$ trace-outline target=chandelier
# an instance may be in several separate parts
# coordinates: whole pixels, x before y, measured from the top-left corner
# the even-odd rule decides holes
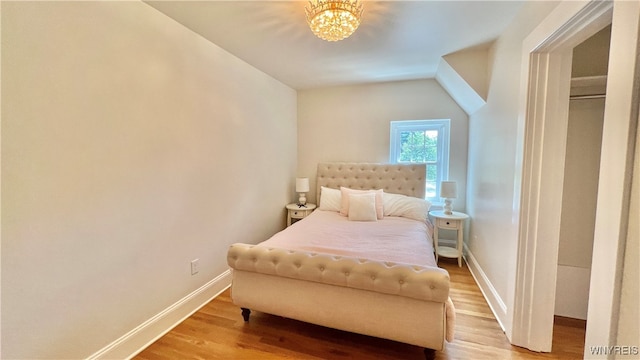
[[[363,7],[359,0],[310,0],[308,5],[305,9],[307,21],[314,34],[320,38],[329,41],[338,41],[349,37],[360,25]]]

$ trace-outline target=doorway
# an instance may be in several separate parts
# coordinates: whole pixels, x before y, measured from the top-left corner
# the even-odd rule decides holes
[[[586,326],[595,223],[602,138],[606,92],[606,77],[608,64],[611,29],[609,25],[573,49],[565,161],[559,240],[555,305],[553,342],[558,343],[564,335],[558,332],[568,333],[573,328],[577,328],[583,343]]]
[[[560,230],[568,122],[572,51],[574,47],[612,23],[611,48],[601,152],[604,161],[600,164],[593,252],[598,255],[592,258],[585,349],[591,346],[606,346],[614,342],[619,292],[621,250],[627,225],[631,168],[628,159],[633,156],[630,138],[635,135],[638,113],[637,70],[635,59],[637,55],[640,3],[618,1],[608,2],[592,1],[587,3],[561,2],[548,18],[528,36],[523,45],[522,77],[528,79],[521,90],[522,101],[518,143],[523,155],[521,167],[522,183],[520,188],[515,189],[519,201],[519,239],[516,280],[513,305],[509,310],[513,320],[510,339],[512,343],[536,351],[551,351],[558,264]]]

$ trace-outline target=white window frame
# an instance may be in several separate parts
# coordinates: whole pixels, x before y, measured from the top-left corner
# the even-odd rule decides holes
[[[435,163],[437,167],[436,190],[436,197],[427,197],[425,192],[425,199],[429,200],[432,204],[442,204],[440,196],[439,198],[441,181],[449,179],[449,162],[450,128],[450,119],[431,119],[427,120],[408,120],[390,121],[390,163],[406,163],[398,161],[401,150],[401,142],[400,134],[405,131],[438,131],[437,153],[438,155]],[[432,161],[427,164],[433,164]]]

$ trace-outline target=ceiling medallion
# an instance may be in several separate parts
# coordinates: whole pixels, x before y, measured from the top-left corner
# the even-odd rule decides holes
[[[308,5],[305,9],[307,21],[314,34],[320,38],[329,41],[338,41],[346,38],[353,34],[360,24],[363,10],[363,7],[359,0],[310,0]]]

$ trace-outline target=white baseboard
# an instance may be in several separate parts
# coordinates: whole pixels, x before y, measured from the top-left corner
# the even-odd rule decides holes
[[[231,271],[227,270],[220,275],[151,318],[110,344],[88,357],[89,360],[106,359],[131,359],[136,355],[205,305],[229,287],[231,283]]]
[[[505,333],[506,331],[504,324],[507,319],[507,308],[505,303],[501,298],[492,284],[473,255],[469,250],[466,244],[464,244],[465,256],[464,256],[470,271],[500,326]]]

